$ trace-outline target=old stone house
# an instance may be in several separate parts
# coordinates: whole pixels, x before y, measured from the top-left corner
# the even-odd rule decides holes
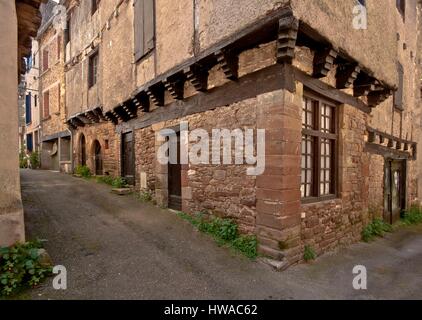
[[[39,46],[39,98],[41,106],[40,115],[42,129],[41,144],[41,168],[70,173],[72,171],[71,154],[71,134],[66,123],[65,87],[64,64],[64,31],[59,19],[61,13],[54,1],[50,0],[46,4],[41,6],[40,10],[43,18],[41,26],[38,32],[37,39]]]
[[[386,0],[381,7],[378,1],[286,0],[280,1],[172,0],[66,0],[67,28],[64,35],[67,123],[72,132],[74,164],[88,165],[96,175],[123,176],[141,192],[151,192],[158,204],[191,213],[202,211],[235,219],[243,233],[257,234],[260,252],[271,258],[273,265],[284,267],[302,260],[305,245],[310,245],[320,254],[341,245],[359,241],[364,226],[374,217],[382,217],[389,222],[397,221],[401,211],[419,199],[420,169],[417,147],[420,137],[420,52],[419,48],[420,4],[415,0]],[[195,164],[161,164],[156,153],[166,141],[157,134],[166,128],[175,129],[183,120],[191,130],[203,129],[210,135],[213,129],[265,129],[265,172],[256,176],[247,175],[247,165]]]
[[[0,69],[2,73],[2,80],[0,84],[0,171],[0,247],[11,245],[17,241],[25,241],[24,220],[20,188],[18,153],[19,149],[18,134],[18,82],[22,73],[24,73],[23,60],[31,51],[31,38],[35,36],[41,21],[41,17],[38,11],[40,3],[44,0],[23,1],[18,0],[14,1],[0,1],[0,28],[1,32],[0,51]]]
[[[25,60],[26,62],[26,70],[22,84],[23,88],[24,119],[25,127],[24,134],[25,148],[28,153],[40,151],[40,145],[41,125],[40,120],[39,87],[39,53],[38,42],[34,39],[32,39],[31,52]]]

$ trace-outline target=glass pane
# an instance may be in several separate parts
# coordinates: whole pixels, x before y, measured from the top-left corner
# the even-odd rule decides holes
[[[309,184],[313,183],[312,182],[312,170],[308,170],[307,173],[307,181],[305,181]]]

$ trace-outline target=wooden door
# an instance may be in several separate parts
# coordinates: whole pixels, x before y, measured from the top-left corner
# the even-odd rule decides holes
[[[129,132],[122,135],[122,148],[121,153],[122,173],[122,177],[126,180],[128,184],[135,185],[135,164],[134,147],[134,143],[133,132]]]
[[[86,141],[84,135],[81,136],[80,145],[80,149],[81,155],[80,153],[81,164],[82,166],[86,166]]]
[[[103,173],[102,158],[101,151],[101,147],[100,143],[96,140],[94,144],[95,160],[95,174],[98,175],[102,175]]]
[[[386,160],[385,181],[385,200],[386,208],[384,216],[385,221],[392,224],[399,220],[401,216],[402,211],[405,210],[406,204],[406,196],[405,192],[406,184],[406,160]]]
[[[178,132],[177,136],[177,140],[173,143],[177,143],[177,164],[170,164],[169,162],[168,169],[168,195],[169,193],[168,207],[175,210],[182,210],[181,189],[181,175],[180,152],[180,135]],[[171,142],[173,140],[170,140],[170,144]]]

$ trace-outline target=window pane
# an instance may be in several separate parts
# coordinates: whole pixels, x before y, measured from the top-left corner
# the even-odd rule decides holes
[[[302,168],[301,173],[301,193],[302,197],[308,197],[312,196],[313,184],[313,143],[314,139],[312,136],[304,135],[302,137],[302,147],[301,164]]]

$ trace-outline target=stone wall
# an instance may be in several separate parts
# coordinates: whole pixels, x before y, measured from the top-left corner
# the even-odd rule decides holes
[[[17,97],[18,51],[17,15],[14,1],[2,1],[0,4],[0,27],[2,31],[2,43],[0,46],[0,69],[2,72],[2,83],[0,87],[0,163],[1,161],[0,171],[0,247],[11,245],[17,241],[25,241],[24,220],[23,211],[21,199],[18,154],[18,101]]]
[[[73,157],[75,166],[81,164],[81,151],[80,144],[82,133],[85,137],[86,145],[86,156],[87,166],[91,169],[91,173],[95,173],[95,156],[94,143],[97,139],[101,146],[101,153],[103,161],[103,174],[115,177],[119,176],[120,172],[120,140],[119,136],[115,131],[114,125],[107,123],[102,123],[78,128],[78,130],[73,132]]]

